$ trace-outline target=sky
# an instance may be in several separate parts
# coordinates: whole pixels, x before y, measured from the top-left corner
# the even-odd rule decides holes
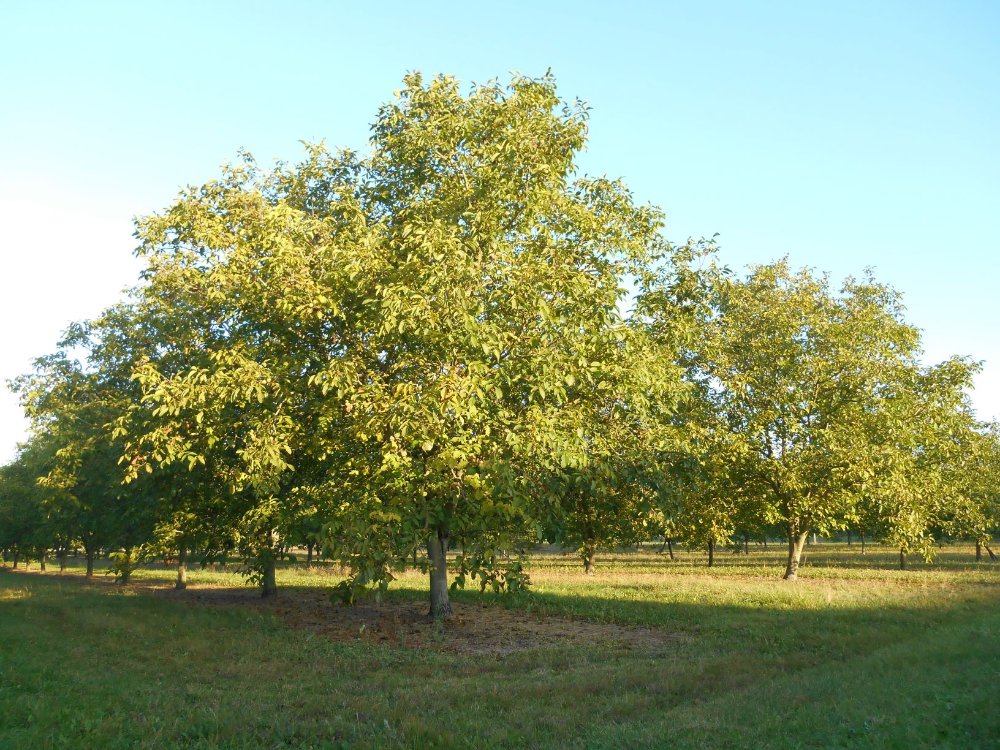
[[[467,83],[554,71],[562,98],[586,100],[591,108],[589,145],[579,161],[584,172],[624,178],[638,200],[662,206],[668,217],[667,236],[674,241],[718,234],[721,261],[737,271],[782,257],[841,278],[872,266],[877,277],[903,292],[908,321],[923,329],[927,363],[958,353],[986,362],[972,398],[982,419],[1000,418],[1000,297],[995,293],[1000,269],[1000,4],[993,2],[618,2],[478,3],[196,2],[37,2],[0,3],[0,381],[30,370],[32,358],[51,352],[69,322],[96,316],[137,279],[132,218],[165,209],[183,186],[208,181],[243,148],[263,162],[300,157],[302,139],[365,151],[370,124],[408,71],[452,74]],[[12,458],[27,429],[15,395],[0,392],[0,463]]]

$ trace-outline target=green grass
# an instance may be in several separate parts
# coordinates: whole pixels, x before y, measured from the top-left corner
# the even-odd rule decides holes
[[[455,599],[524,611],[525,618],[548,614],[660,629],[680,636],[655,649],[617,647],[602,643],[521,651],[507,656],[470,655],[328,640],[252,607],[199,607],[109,586],[86,586],[52,576],[0,574],[0,748],[443,747],[1000,748],[1000,564],[973,565],[968,549],[947,548],[937,563],[899,572],[890,551],[873,549],[865,558],[841,545],[820,545],[809,553],[802,578],[793,585],[780,581],[780,550],[756,551],[749,558],[721,555],[712,571],[704,567],[704,557],[681,552],[674,564],[651,552],[605,555],[594,577],[583,576],[573,556],[539,555],[532,559],[533,597],[512,599],[459,591]],[[337,579],[327,571],[290,567],[280,571],[279,586],[325,586]],[[394,585],[391,600],[423,597],[424,578],[408,572]],[[189,575],[193,585],[241,585],[232,572],[195,570]],[[169,570],[142,570],[137,576],[146,582],[169,581]]]

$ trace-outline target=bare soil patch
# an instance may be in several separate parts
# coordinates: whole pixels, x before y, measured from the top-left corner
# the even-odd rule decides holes
[[[454,615],[441,624],[428,617],[428,603],[421,601],[392,601],[381,603],[362,603],[349,606],[333,602],[323,589],[285,587],[274,600],[262,600],[254,590],[202,587],[178,591],[160,588],[154,590],[156,595],[204,605],[246,606],[275,613],[292,626],[307,629],[337,641],[356,640],[404,647],[500,656],[531,649],[583,646],[615,647],[657,652],[678,641],[679,635],[650,628],[635,627],[540,615],[493,606],[452,602]]]

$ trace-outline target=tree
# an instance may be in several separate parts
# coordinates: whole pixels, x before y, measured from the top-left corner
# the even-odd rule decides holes
[[[455,79],[409,76],[394,102],[383,107],[372,129],[372,153],[364,158],[311,145],[305,162],[261,175],[251,161],[225,171],[221,180],[186,192],[168,212],[141,222],[142,253],[150,262],[144,296],[201,310],[180,340],[203,343],[197,365],[167,374],[152,356],[137,373],[158,423],[133,434],[130,460],[158,465],[207,460],[227,438],[233,486],[248,488],[276,513],[303,487],[338,486],[329,504],[328,547],[353,567],[355,582],[383,584],[421,539],[428,550],[432,615],[449,614],[447,555],[452,538],[467,540],[483,557],[535,528],[539,504],[523,474],[528,466],[583,467],[589,462],[586,434],[577,431],[598,398],[638,416],[654,394],[666,409],[680,380],[656,386],[663,393],[607,393],[627,329],[619,311],[628,273],[640,278],[653,261],[671,265],[675,251],[659,236],[663,215],[651,207],[637,207],[621,182],[576,176],[574,158],[585,142],[587,110],[558,100],[551,77],[481,85],[463,96]],[[633,361],[637,374],[661,365]]]
[[[865,427],[893,411],[892,383],[917,367],[919,332],[904,322],[897,292],[867,276],[861,280],[848,279],[836,294],[825,277],[816,277],[807,270],[792,271],[785,260],[774,264],[755,267],[745,280],[721,277],[715,286],[714,315],[709,320],[698,374],[727,429],[729,485],[743,487],[746,500],[759,505],[763,524],[782,523],[789,543],[785,579],[796,579],[802,550],[810,530],[827,533],[842,527],[854,516],[858,499],[873,471],[869,450],[883,439]]]
[[[43,566],[47,550],[55,544],[55,529],[49,518],[48,505],[50,493],[38,484],[39,477],[46,473],[54,458],[54,448],[50,440],[34,439],[20,446],[17,457],[10,464],[0,467],[0,547],[4,552],[4,560],[11,552],[14,568],[21,559],[27,564],[31,558],[39,559]]]
[[[979,365],[956,356],[932,367],[909,366],[897,368],[894,376],[884,378],[880,388],[880,409],[867,409],[855,434],[855,465],[863,478],[857,516],[879,539],[899,550],[900,567],[905,568],[908,554],[918,553],[927,561],[934,555],[935,530],[960,529],[968,522],[974,522],[967,528],[975,537],[974,507],[980,506],[972,497],[983,497],[974,490],[977,459],[988,458],[977,450],[984,447],[967,394]]]

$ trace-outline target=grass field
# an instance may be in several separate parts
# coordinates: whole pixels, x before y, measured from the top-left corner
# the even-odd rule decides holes
[[[681,552],[673,563],[651,551],[604,555],[594,576],[584,576],[574,556],[541,553],[532,559],[533,595],[511,599],[470,591],[456,593],[456,622],[439,629],[412,616],[423,611],[425,579],[414,571],[401,575],[384,603],[350,612],[327,603],[321,591],[338,579],[330,568],[293,566],[279,570],[280,602],[261,605],[233,571],[192,570],[188,593],[170,595],[171,570],[142,570],[134,586],[83,585],[77,567],[66,576],[22,572],[0,575],[0,748],[314,748],[341,747],[988,748],[1000,747],[1000,564],[974,564],[969,548],[946,547],[936,563],[899,571],[892,551],[822,544],[811,546],[798,583],[781,582],[781,549],[756,550],[748,557],[721,554],[710,571],[701,555]]]

